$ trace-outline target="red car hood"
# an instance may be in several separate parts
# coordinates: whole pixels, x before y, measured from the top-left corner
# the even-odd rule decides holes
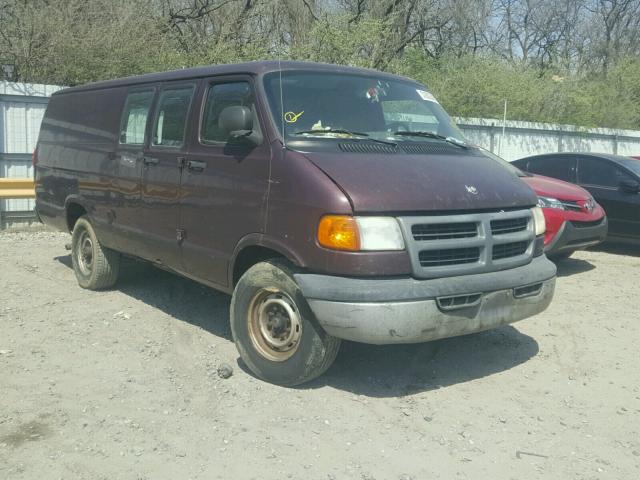
[[[526,183],[540,196],[555,198],[561,200],[582,201],[590,199],[590,194],[583,188],[573,184],[553,178],[538,175],[534,175],[530,177],[520,177]]]

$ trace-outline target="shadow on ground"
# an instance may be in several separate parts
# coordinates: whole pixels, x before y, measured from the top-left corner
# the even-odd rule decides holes
[[[588,261],[582,259],[574,258],[570,257],[565,259],[559,260],[555,260],[554,262],[557,268],[557,277],[563,277],[586,272],[592,270],[596,268],[593,264]]]
[[[637,245],[607,241],[599,245],[590,249],[590,250],[603,252],[612,254],[629,256],[640,257],[640,245]]]
[[[229,305],[230,297],[189,279],[161,270],[147,263],[125,258],[122,263],[119,279],[116,288],[123,293],[147,304],[179,320],[193,324],[227,340],[231,340],[231,332],[229,324]],[[69,255],[54,257],[59,262],[72,269],[71,259]]]
[[[539,348],[536,340],[511,326],[503,327],[480,333],[419,344],[378,346],[344,342],[335,363],[326,374],[301,388],[315,388],[327,385],[359,395],[378,397],[391,397],[408,395],[450,386],[508,370],[527,361],[538,353]]]
[[[505,326],[497,329],[470,335],[420,344],[380,346],[344,342],[335,363],[323,376],[298,388],[311,389],[328,386],[361,395],[377,397],[391,397],[408,395],[466,382],[510,369],[525,362],[539,352],[538,344],[533,338],[520,332],[512,326]],[[142,262],[127,260],[123,264],[117,288],[124,293],[166,313],[179,320],[193,324],[215,335],[231,341],[229,322],[229,296],[215,291],[188,279],[163,271]],[[70,268],[70,257],[66,255],[55,259]],[[249,373],[243,362],[238,358],[239,367]]]

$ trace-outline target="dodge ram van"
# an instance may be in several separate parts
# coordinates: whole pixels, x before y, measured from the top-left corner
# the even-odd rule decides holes
[[[545,223],[535,195],[518,177],[470,145],[427,87],[413,80],[371,70],[302,62],[257,62],[243,64],[201,67],[94,83],[59,91],[50,99],[35,152],[37,211],[44,224],[71,232],[71,261],[81,288],[106,289],[116,284],[122,255],[139,258],[232,295],[230,313],[233,337],[243,361],[257,377],[282,385],[296,385],[322,374],[336,358],[341,340],[380,344],[421,342],[480,331],[523,319],[543,311],[553,298],[556,269],[543,254]]]

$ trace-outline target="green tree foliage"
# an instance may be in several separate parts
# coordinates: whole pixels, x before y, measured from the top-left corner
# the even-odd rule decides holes
[[[640,129],[640,38],[637,33],[640,22],[640,0],[609,0],[603,3],[586,0],[161,0],[0,0],[0,63],[15,64],[18,81],[67,85],[192,66],[274,58],[309,60],[374,68],[405,75],[426,83],[450,113],[461,116],[500,118],[507,99],[509,119]]]

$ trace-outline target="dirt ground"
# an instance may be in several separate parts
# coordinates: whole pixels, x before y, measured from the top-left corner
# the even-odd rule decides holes
[[[255,379],[239,363],[228,325],[229,298],[190,281],[135,262],[127,263],[117,290],[95,293],[78,288],[64,246],[69,236],[43,231],[0,233],[0,478],[15,479],[483,479],[640,479],[640,249],[614,248],[579,253],[560,264],[556,296],[550,308],[539,316],[493,331],[418,345],[379,347],[345,343],[334,366],[320,379],[296,389],[280,388]],[[223,362],[233,366],[233,376],[222,380],[215,371]]]

